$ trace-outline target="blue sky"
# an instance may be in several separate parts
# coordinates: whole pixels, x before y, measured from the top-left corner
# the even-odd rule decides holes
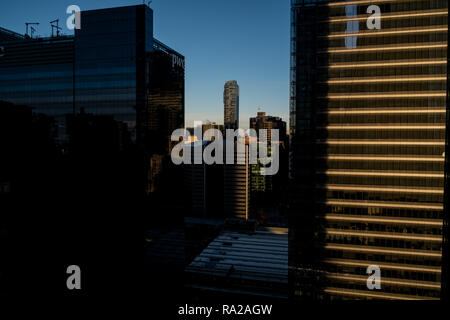
[[[154,11],[154,37],[186,56],[186,125],[191,126],[194,120],[208,120],[223,123],[223,85],[228,80],[237,80],[240,86],[240,127],[248,128],[248,118],[256,114],[258,106],[269,114],[279,116],[288,122],[289,98],[289,28],[290,21],[289,0],[154,0],[150,5]],[[51,31],[49,21],[59,18],[65,34],[71,34],[65,24],[67,18],[66,9],[70,4],[76,4],[83,10],[103,8],[126,5],[142,4],[142,1],[111,0],[58,0],[22,1],[0,1],[0,26],[21,33],[25,32],[25,22],[40,22],[37,33],[43,36],[49,36]]]

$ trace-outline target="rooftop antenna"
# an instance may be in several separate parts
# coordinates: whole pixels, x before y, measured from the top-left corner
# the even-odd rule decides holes
[[[55,19],[57,20],[50,21],[51,26],[52,30],[52,37],[54,37],[54,29],[56,29],[56,37],[59,37],[60,33],[60,29],[61,31],[62,29],[63,28],[59,27],[59,19]],[[55,24],[56,22],[56,26]]]
[[[31,38],[33,38],[33,34],[35,33],[36,29],[35,28],[31,26],[30,28]]]
[[[33,38],[31,37],[33,37],[33,33],[37,30],[33,27],[32,26],[33,25],[39,25],[39,23],[35,22],[31,23],[25,23],[26,25],[26,36]],[[31,28],[31,36],[28,33],[28,27],[31,26],[30,28]]]

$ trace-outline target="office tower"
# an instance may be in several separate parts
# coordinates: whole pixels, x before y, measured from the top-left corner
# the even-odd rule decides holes
[[[57,38],[33,39],[18,36],[13,38],[0,37],[0,45],[4,53],[0,57],[0,100],[33,108],[34,113],[41,113],[53,117],[56,121],[60,141],[65,139],[65,119],[67,114],[73,113],[74,64],[73,60],[74,42],[73,37],[62,36]],[[5,29],[1,29],[0,34],[5,34]]]
[[[237,146],[240,142],[234,143],[234,155],[233,153],[234,164],[224,164],[224,216],[245,219],[249,219],[249,199],[250,195],[249,184],[250,175],[249,170],[249,146],[245,143],[245,151],[242,152]],[[235,130],[239,128],[239,87],[236,80],[230,80],[225,83],[224,90],[224,128]],[[241,165],[238,161],[244,162]],[[224,153],[226,158],[226,149]],[[226,144],[225,139],[223,144]]]
[[[146,5],[124,7],[81,12],[81,30],[75,30],[74,36],[57,36],[46,38],[28,38],[0,29],[0,106],[3,121],[20,124],[19,117],[23,117],[23,124],[0,139],[12,145],[12,152],[0,162],[0,185],[4,195],[2,214],[8,222],[9,244],[15,247],[6,257],[11,285],[7,284],[8,294],[23,296],[25,291],[34,296],[42,296],[42,288],[48,288],[50,295],[59,294],[61,285],[57,270],[66,270],[68,265],[76,264],[89,273],[84,291],[89,296],[117,295],[118,291],[133,292],[147,280],[156,291],[166,287],[169,280],[160,273],[146,279],[141,271],[145,229],[165,219],[171,229],[183,225],[182,201],[173,201],[174,194],[182,194],[175,188],[182,187],[183,176],[169,170],[164,179],[159,178],[166,168],[171,129],[184,127],[184,57],[153,38],[153,11]],[[35,289],[25,289],[29,286],[23,279],[25,260],[42,261],[35,271],[42,275]],[[127,275],[126,281],[119,275],[95,267],[106,263],[113,264]],[[155,196],[160,187],[156,180],[174,184],[172,189],[165,188]],[[176,276],[171,272],[171,290],[176,287]],[[4,101],[15,111],[6,113]],[[30,247],[26,258],[19,254]],[[105,239],[112,245],[104,247]],[[105,278],[115,278],[114,284]],[[184,247],[178,246],[176,255]],[[13,171],[9,163],[15,163]]]
[[[268,153],[266,157],[272,157],[272,144],[278,144],[280,168],[276,175],[266,175],[260,174],[264,167],[259,163],[250,165],[251,169],[251,182],[252,216],[256,218],[260,223],[273,223],[281,218],[280,213],[285,204],[284,198],[286,193],[287,181],[288,159],[286,144],[286,123],[279,117],[267,116],[265,112],[258,112],[256,117],[250,117],[250,128],[256,130],[257,136],[257,143],[251,145],[250,148],[267,148]],[[278,141],[272,141],[272,129],[278,130]],[[261,161],[261,154],[257,150],[258,157]]]
[[[131,131],[136,135],[138,120],[141,112],[145,109],[146,87],[148,75],[146,54],[152,51],[153,43],[153,12],[149,7],[142,5],[96,10],[82,11],[80,17],[83,27],[75,30],[74,44],[75,50],[75,75],[75,113],[83,108],[86,113],[101,114],[114,114],[117,119],[127,124]],[[108,26],[108,28],[99,27],[99,25]]]
[[[225,83],[224,88],[224,123],[225,129],[237,129],[239,126],[239,87],[236,80],[230,80]]]
[[[260,137],[260,138],[269,143],[272,141],[272,137],[271,132],[272,129],[277,129],[279,132],[279,142],[284,144],[286,137],[286,123],[279,117],[267,116],[265,112],[258,112],[256,117],[250,117],[250,128],[255,129],[257,132],[259,137],[259,130],[263,129],[267,130],[267,137]]]
[[[310,1],[292,0],[291,5],[291,91],[290,110],[291,152],[290,175],[292,179],[290,225],[291,294],[294,298],[341,299],[440,299],[441,292],[443,240],[443,225],[446,220],[444,213],[444,177],[446,125],[448,1],[444,0],[387,0],[376,3],[381,11],[380,28],[370,19],[371,1]],[[372,264],[381,269],[381,289],[370,290],[366,284],[368,276],[365,271]]]
[[[271,156],[271,151],[270,149],[272,144],[278,144],[279,146],[280,168],[278,176],[283,178],[287,173],[287,143],[288,145],[287,136],[286,122],[279,117],[271,116],[267,116],[265,112],[258,112],[256,117],[250,117],[250,128],[256,130],[258,143],[267,143],[268,149],[268,155]],[[272,130],[274,129],[278,130],[278,141],[272,141]],[[286,183],[287,181],[282,182]]]
[[[250,175],[249,152],[249,143],[238,142],[234,144],[234,164],[230,164],[224,163],[224,181],[223,185],[224,191],[224,213],[225,217],[230,218],[249,219],[250,207]],[[244,144],[243,150],[237,146],[240,143]],[[227,154],[225,149],[224,154],[224,159]],[[223,145],[226,145],[225,140]]]
[[[202,153],[204,148],[203,145],[207,143],[203,141],[197,141],[185,145],[184,147],[191,149],[191,164],[184,164],[185,189],[187,193],[187,201],[189,201],[190,212],[187,214],[188,216],[205,217],[207,216],[206,193],[207,188],[206,183],[206,176],[207,164],[203,163],[197,164],[194,163],[195,148],[202,148]]]
[[[127,127],[133,141],[137,143],[146,156],[146,168],[142,184],[147,192],[158,190],[161,184],[163,168],[169,166],[167,159],[172,148],[170,137],[172,130],[184,127],[184,56],[153,38],[153,10],[145,5],[135,5],[115,8],[81,11],[82,29],[75,29],[75,36],[61,36],[45,38],[31,38],[22,36],[5,29],[0,29],[0,46],[2,50],[0,57],[0,100],[32,107],[35,114],[41,113],[56,119],[58,143],[63,147],[68,143],[67,117],[81,113],[99,116],[112,116],[114,120],[122,123]]]
[[[143,127],[143,133],[145,149],[152,165],[148,168],[149,175],[147,192],[159,192],[165,194],[171,194],[175,188],[181,188],[182,182],[180,168],[173,165],[170,156],[175,143],[171,141],[171,136],[174,131],[184,127],[184,116],[185,96],[184,91],[185,69],[184,56],[155,39],[153,39],[153,50],[147,54],[148,64],[148,93],[146,99],[146,108],[142,116],[145,124]],[[182,191],[177,189],[177,193]]]
[[[201,149],[203,154],[205,148],[212,142],[208,140],[201,140],[184,145],[191,150],[191,163],[183,165],[185,182],[184,191],[187,195],[186,200],[190,209],[185,215],[190,217],[211,218],[223,218],[223,185],[224,169],[222,164],[207,164],[204,162],[198,164],[194,163],[195,150]]]
[[[59,124],[61,137],[64,138],[65,115],[75,113],[83,112],[99,115],[114,115],[115,119],[126,124],[135,139],[142,140],[145,132],[154,127],[155,108],[161,109],[161,105],[165,105],[169,115],[161,120],[169,123],[159,125],[171,128],[184,126],[184,57],[160,42],[153,38],[153,10],[145,5],[138,5],[106,9],[82,11],[83,28],[75,30],[75,35],[44,38],[34,38],[24,37],[5,29],[0,29],[0,45],[4,52],[0,57],[1,82],[0,99],[12,103],[28,105],[34,108],[34,113],[42,113],[55,117]],[[168,96],[159,99],[154,96],[158,89]],[[98,26],[109,25],[107,29]]]
[[[204,122],[206,123],[202,125],[202,128],[203,136],[208,130],[213,129],[219,130],[222,134],[224,136],[225,134],[224,129],[224,125],[217,124],[216,122],[211,122],[207,121],[208,122]]]

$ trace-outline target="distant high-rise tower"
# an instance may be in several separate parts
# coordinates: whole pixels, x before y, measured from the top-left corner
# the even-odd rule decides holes
[[[224,90],[224,121],[225,129],[237,129],[239,122],[239,87],[236,80],[230,80],[225,83]]]

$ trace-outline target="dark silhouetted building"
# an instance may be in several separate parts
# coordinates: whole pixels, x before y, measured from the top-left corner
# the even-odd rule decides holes
[[[185,74],[185,57],[153,38],[153,51],[147,53],[149,78],[148,91],[145,111],[143,115],[143,132],[145,149],[150,161],[150,166],[148,172],[148,185],[147,192],[155,192],[164,195],[165,201],[169,200],[171,196],[165,197],[175,191],[180,193],[183,183],[181,170],[172,164],[170,154],[175,144],[171,140],[171,136],[174,130],[184,128],[185,100],[184,86]]]
[[[85,292],[94,296],[101,292],[109,295],[119,291],[136,293],[145,282],[142,275],[146,228],[160,218],[173,228],[183,227],[183,201],[173,201],[174,194],[180,194],[183,184],[183,176],[178,167],[171,171],[170,152],[173,146],[170,137],[173,130],[184,127],[184,57],[153,37],[153,12],[146,4],[81,12],[82,29],[76,29],[74,36],[57,36],[46,38],[28,38],[0,28],[0,121],[10,124],[2,128],[0,140],[0,152],[7,151],[0,163],[0,195],[5,197],[3,215],[8,222],[8,241],[18,249],[8,253],[7,258],[11,267],[11,295],[27,293],[35,297],[37,288],[47,288],[51,295],[58,295],[66,280],[58,278],[70,264],[79,264],[86,277]],[[42,261],[35,271],[43,276],[31,290],[22,278],[27,261]],[[110,270],[99,270],[106,264],[115,266]],[[113,270],[121,269],[119,277]]]
[[[46,38],[34,38],[24,37],[4,29],[0,29],[0,44],[4,51],[0,58],[0,99],[6,101],[32,107],[34,113],[41,113],[56,119],[59,143],[64,145],[68,141],[66,116],[83,112],[87,114],[112,116],[114,120],[122,122],[129,130],[132,140],[139,144],[147,157],[146,161],[148,182],[145,188],[150,193],[162,186],[163,169],[170,166],[168,159],[172,148],[170,137],[173,130],[184,127],[184,57],[172,49],[153,38],[153,11],[144,5],[85,11],[81,11],[82,29],[76,29],[74,36],[61,36]]]
[[[209,145],[211,141],[203,140],[187,144],[184,148],[191,148],[191,164],[184,164],[185,190],[187,197],[188,207],[191,208],[190,212],[186,212],[186,216],[213,219],[218,219],[223,218],[223,202],[224,170],[222,164],[207,164],[204,162],[198,164],[194,163],[195,149],[200,148],[203,154],[205,147]]]
[[[13,31],[3,28],[0,27],[0,41],[4,41],[15,40],[23,39],[26,37]],[[2,51],[0,52],[0,56],[5,54],[4,47],[2,47]]]

